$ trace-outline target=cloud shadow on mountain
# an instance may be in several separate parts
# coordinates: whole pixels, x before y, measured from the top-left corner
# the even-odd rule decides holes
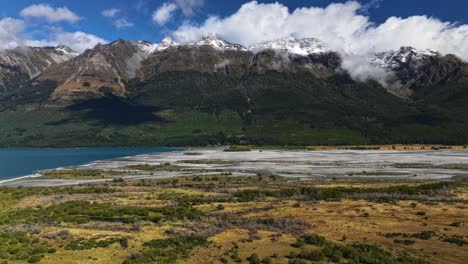
[[[67,111],[71,111],[75,117],[71,119],[66,119],[53,123],[49,123],[49,125],[56,125],[71,122],[76,122],[82,120],[95,120],[102,124],[121,125],[135,125],[152,122],[166,122],[166,120],[156,115],[155,113],[160,111],[160,108],[147,106],[137,105],[132,104],[115,96],[100,98],[76,102],[65,108]]]

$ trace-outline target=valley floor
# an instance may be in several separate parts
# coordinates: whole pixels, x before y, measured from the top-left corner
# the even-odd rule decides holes
[[[315,151],[256,150],[227,152],[220,149],[195,149],[161,155],[144,155],[108,161],[102,161],[75,168],[47,171],[39,178],[3,183],[11,187],[0,187],[0,259],[7,263],[297,263],[464,263],[468,255],[468,229],[467,225],[468,185],[465,176],[468,166],[464,152],[387,152],[338,150],[325,152]]]

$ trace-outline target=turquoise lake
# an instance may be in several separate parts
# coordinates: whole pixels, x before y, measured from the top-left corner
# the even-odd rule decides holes
[[[104,160],[150,153],[162,153],[183,150],[179,148],[80,148],[78,149],[0,149],[0,181],[34,174],[40,170],[51,169],[61,167],[81,165],[89,163],[98,160]]]

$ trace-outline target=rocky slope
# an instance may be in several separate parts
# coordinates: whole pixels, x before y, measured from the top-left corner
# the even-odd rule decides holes
[[[442,85],[450,82],[454,82],[467,75],[468,71],[468,65],[460,59],[453,55],[446,55],[444,56],[437,52],[432,50],[420,50],[410,47],[401,47],[399,50],[386,52],[377,54],[372,60],[373,64],[395,75],[388,81],[400,89],[399,94],[409,96],[415,91],[436,85]]]
[[[227,42],[212,34],[203,37],[200,41],[190,44],[181,45],[168,38],[157,44],[119,40],[105,45],[99,45],[75,58],[60,65],[52,66],[40,76],[39,81],[52,80],[59,84],[50,98],[59,101],[68,101],[78,99],[94,98],[109,94],[125,96],[127,92],[125,83],[133,79],[147,80],[165,72],[181,72],[194,71],[203,73],[220,74],[228,77],[241,78],[249,74],[262,74],[269,71],[286,72],[308,72],[319,78],[326,78],[332,76],[340,65],[341,60],[337,54],[326,49],[322,43],[314,39],[295,39],[291,38],[246,48],[240,45]]]
[[[240,143],[281,145],[395,143],[468,144],[468,88],[468,69],[465,62],[452,55],[444,55],[431,51],[421,51],[408,47],[375,55],[371,63],[389,73],[389,82],[399,85],[398,93],[408,97],[395,96],[375,81],[355,81],[341,67],[341,57],[318,40],[288,38],[251,47],[245,47],[225,41],[214,35],[208,35],[195,43],[179,44],[168,38],[157,44],[140,41],[128,41],[120,40],[88,50],[78,56],[60,63],[43,60],[43,73],[30,67],[15,71],[19,75],[11,77],[24,85],[8,85],[5,93],[0,94],[0,146],[104,146],[194,145]]]
[[[41,48],[31,47],[20,47],[13,49],[0,51],[0,94],[19,87],[26,85],[28,81],[38,76],[48,68],[54,65],[65,62],[79,55],[78,53],[65,46],[61,46],[57,47],[45,47]]]
[[[110,94],[125,97],[127,93],[126,83],[132,79],[149,80],[160,74],[168,72],[195,72],[215,74],[231,78],[242,78],[251,74],[264,74],[270,71],[294,73],[307,72],[318,78],[325,79],[341,73],[341,59],[339,55],[328,48],[325,43],[313,38],[298,39],[291,37],[249,47],[228,42],[210,33],[195,43],[179,44],[168,38],[157,44],[141,41],[130,41],[118,40],[109,44],[97,46],[79,55],[63,47],[55,48],[22,48],[0,52],[0,87],[3,91],[25,85],[31,79],[37,77],[39,81],[52,81],[58,84],[50,98],[54,101],[70,101],[101,97]],[[409,47],[403,47],[398,50],[380,53],[371,58],[371,63],[389,73],[389,87],[396,88],[392,91],[408,98],[416,91],[420,91],[432,86],[455,82],[468,75],[467,64],[452,54],[443,56],[435,51],[427,50],[419,50]]]
[[[158,46],[151,43],[141,41],[133,42],[121,40],[116,41],[105,45],[97,45],[95,48],[87,50],[79,56],[71,60],[61,64],[50,67],[39,77],[39,80],[51,80],[56,81],[59,85],[55,90],[51,97],[54,100],[86,99],[111,93],[120,96],[124,96],[126,92],[124,81],[135,78],[139,72],[143,62],[152,53],[158,50]]]

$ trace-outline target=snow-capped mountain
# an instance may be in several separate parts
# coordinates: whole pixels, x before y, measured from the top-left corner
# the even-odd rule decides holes
[[[175,42],[172,38],[168,37],[166,37],[158,44],[157,45],[156,50],[158,51],[162,51],[167,49],[170,48],[176,47],[180,45],[179,43]]]
[[[427,59],[438,57],[442,56],[437,52],[432,50],[419,50],[412,47],[405,46],[396,51],[389,51],[376,54],[374,58],[371,59],[372,64],[384,69],[389,70],[397,70],[405,65],[415,67],[422,65]]]
[[[82,97],[93,96],[105,93],[111,93],[119,95],[124,95],[126,91],[124,81],[135,78],[142,65],[142,62],[162,47],[159,45],[144,41],[127,41],[120,39],[111,43],[102,45],[98,45],[92,49],[87,50],[79,56],[56,67],[50,68],[39,78],[43,80],[54,80],[58,82],[60,86],[54,92],[53,97]],[[105,87],[105,89],[100,88]]]
[[[299,39],[292,37],[281,39],[274,41],[260,44],[252,46],[248,49],[254,52],[258,52],[266,50],[272,50],[302,56],[307,56],[315,54],[321,54],[325,53],[329,51],[323,42],[317,39],[313,38],[307,38]]]
[[[167,49],[170,48],[179,46],[180,44],[176,42],[171,38],[170,37],[166,37],[159,43],[152,43],[145,41],[138,41],[134,43],[140,48],[140,49],[148,54],[151,54],[157,51],[162,51]]]
[[[210,46],[216,49],[221,50],[230,50],[243,51],[248,50],[240,44],[236,44],[228,42],[222,39],[216,35],[214,34],[206,34],[201,40],[191,45],[198,46]]]
[[[57,47],[20,47],[13,49],[0,51],[0,91],[4,92],[8,90],[7,87],[22,86],[22,84],[38,76],[51,66],[67,61],[79,55],[80,54],[65,46],[59,46]]]
[[[305,38],[301,39],[290,37],[256,45],[246,48],[241,45],[228,42],[213,34],[209,34],[194,43],[180,44],[168,37],[157,43],[143,41],[127,41],[120,39],[108,44],[101,44],[80,54],[64,46],[53,48],[20,48],[13,50],[0,52],[0,87],[18,87],[22,84],[11,80],[21,80],[27,81],[38,76],[40,81],[51,80],[59,84],[53,94],[53,98],[69,100],[99,96],[109,93],[123,97],[127,93],[126,84],[131,79],[150,80],[165,72],[197,72],[222,75],[238,78],[252,74],[262,74],[273,71],[290,73],[307,72],[318,78],[328,78],[336,74],[342,63],[342,57],[320,40],[313,38]],[[456,72],[464,63],[458,59],[445,56],[431,50],[418,50],[411,47],[403,47],[398,50],[379,53],[370,57],[370,63],[392,73],[388,83],[401,85],[412,90],[422,85],[436,84],[442,80],[453,77]],[[14,54],[22,54],[22,60],[15,60],[19,55]],[[29,56],[28,52],[35,55]]]
[[[57,47],[20,47],[13,49],[0,51],[0,63],[3,65],[7,65],[11,67],[17,67],[27,73],[30,78],[34,78],[44,71],[49,66],[53,64],[64,62],[79,55],[80,54],[65,46],[59,46]]]
[[[438,52],[433,50],[424,50],[416,49],[412,47],[404,46],[398,50],[379,53],[370,59],[372,64],[392,74],[387,81],[392,86],[398,87],[398,94],[406,96],[411,95],[414,90],[418,90],[422,87],[432,86],[456,79],[463,75],[463,70],[465,63],[460,59],[453,55],[442,55]]]

